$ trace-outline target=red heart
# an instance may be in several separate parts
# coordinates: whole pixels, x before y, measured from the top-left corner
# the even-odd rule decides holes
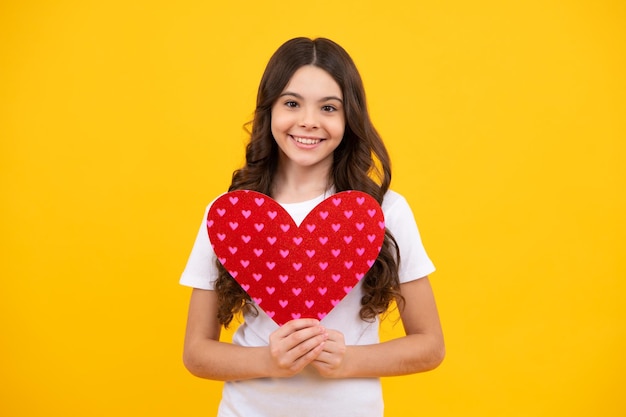
[[[207,216],[207,229],[211,243],[219,260],[233,277],[251,297],[277,324],[281,325],[292,319],[308,317],[323,319],[357,284],[371,267],[379,254],[385,233],[384,217],[380,206],[370,195],[357,191],[344,191],[327,198],[313,209],[298,227],[288,213],[274,200],[263,194],[246,189],[225,194],[213,203]]]

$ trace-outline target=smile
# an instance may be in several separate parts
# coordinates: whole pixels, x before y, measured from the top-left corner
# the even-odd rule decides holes
[[[314,145],[319,143],[323,140],[322,139],[316,138],[308,138],[304,137],[292,136],[292,137],[296,142],[307,145]]]

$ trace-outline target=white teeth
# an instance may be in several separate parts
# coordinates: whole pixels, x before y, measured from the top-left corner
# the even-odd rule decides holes
[[[296,137],[294,135],[294,139],[296,142],[308,145],[312,145],[321,142],[321,140],[319,139],[312,139],[308,138]]]

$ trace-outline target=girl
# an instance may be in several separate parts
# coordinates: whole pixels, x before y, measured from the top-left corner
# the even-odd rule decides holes
[[[279,327],[258,307],[217,261],[209,241],[204,220],[181,280],[182,284],[192,287],[184,349],[184,364],[191,373],[199,377],[225,381],[218,416],[272,417],[291,416],[383,416],[380,377],[410,374],[434,369],[443,361],[444,345],[437,310],[427,275],[435,270],[425,252],[411,211],[405,199],[395,192],[388,190],[391,178],[390,163],[386,148],[369,118],[361,78],[351,58],[339,45],[327,39],[295,38],[283,44],[270,59],[259,86],[256,109],[244,167],[234,172],[229,190],[253,189],[276,199],[298,225],[313,208],[333,193],[348,190],[365,191],[379,202],[385,215],[386,236],[376,263],[359,283],[322,321],[309,318],[293,320]],[[387,310],[393,300],[398,305],[406,336],[382,343],[378,336],[379,316]],[[242,313],[244,320],[234,335],[232,344],[219,341],[221,326],[228,326],[237,313]]]

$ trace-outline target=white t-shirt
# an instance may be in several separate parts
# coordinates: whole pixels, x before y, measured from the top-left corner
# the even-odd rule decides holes
[[[218,417],[280,417],[284,416],[311,417],[327,416],[356,417],[383,417],[383,406],[381,386],[379,378],[326,379],[319,376],[314,369],[305,368],[303,372],[291,378],[265,378],[225,383]],[[399,279],[403,283],[427,276],[435,270],[423,247],[418,229],[411,210],[406,200],[396,192],[387,191],[382,206],[386,226],[395,238],[400,250]],[[360,319],[359,314],[361,306],[362,287],[359,283],[321,322],[325,327],[342,332],[347,346],[379,343],[379,321],[367,322]],[[208,206],[187,264],[180,280],[182,285],[213,291],[213,285],[218,273],[215,263],[216,257],[211,246],[206,228]],[[233,343],[243,346],[268,346],[269,335],[279,327],[258,307],[258,316],[246,315],[233,336]],[[310,211],[328,196],[323,195],[305,202],[281,205],[299,225]]]

